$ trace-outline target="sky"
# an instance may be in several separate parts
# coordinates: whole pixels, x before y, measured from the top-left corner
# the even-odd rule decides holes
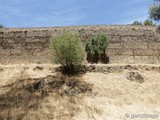
[[[87,25],[107,25],[128,24],[133,23],[133,21],[142,21],[142,22],[148,18],[148,11],[149,7],[153,2],[153,0],[0,0],[0,24],[4,25],[6,27],[18,28],[25,27],[45,27],[64,26]]]

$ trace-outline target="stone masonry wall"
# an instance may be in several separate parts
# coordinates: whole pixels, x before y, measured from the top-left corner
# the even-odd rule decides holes
[[[99,33],[103,33],[107,34],[110,41],[110,45],[106,51],[106,53],[109,57],[110,63],[160,63],[160,35],[156,31],[156,27],[132,26],[127,25],[125,26],[119,26],[113,25],[115,26],[80,26],[64,27],[42,28],[1,28],[0,31],[0,64],[19,63],[26,63],[24,62],[33,63],[50,63],[50,57],[48,47],[50,38],[54,33],[61,32],[68,30],[74,31],[79,33],[82,41],[85,41],[88,36],[92,34]]]

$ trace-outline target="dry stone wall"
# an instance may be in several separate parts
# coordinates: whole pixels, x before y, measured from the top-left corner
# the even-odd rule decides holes
[[[1,28],[0,31],[0,63],[2,64],[15,63],[26,63],[24,62],[33,63],[51,63],[50,58],[48,46],[49,44],[49,40],[54,33],[58,33],[67,30],[78,32],[82,41],[85,41],[88,36],[92,34],[101,33],[107,34],[110,41],[110,45],[106,51],[106,53],[109,57],[110,63],[159,63],[160,61],[160,34],[156,32],[156,27],[132,26],[127,25],[125,26],[119,26],[113,25],[115,26],[80,26],[64,27],[42,28],[23,28],[19,29],[15,28]]]

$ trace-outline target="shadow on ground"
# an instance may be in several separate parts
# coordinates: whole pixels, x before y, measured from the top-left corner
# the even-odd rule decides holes
[[[61,98],[62,99],[67,96],[68,100],[72,100],[69,98],[74,98],[77,100],[81,100],[77,97],[92,93],[92,85],[91,85],[87,83],[82,80],[82,77],[70,77],[62,75],[57,75],[55,76],[49,75],[43,78],[39,78],[33,79],[35,78],[29,78],[18,80],[17,82],[3,86],[2,90],[3,89],[7,89],[8,91],[3,94],[0,95],[0,120],[21,120],[25,118],[27,118],[28,113],[31,111],[36,111],[41,108],[41,104],[45,98],[52,96],[57,99]],[[70,102],[74,103],[75,102],[69,101]]]

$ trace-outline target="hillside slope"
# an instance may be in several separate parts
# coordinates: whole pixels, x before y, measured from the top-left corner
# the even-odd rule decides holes
[[[99,120],[128,120],[133,119],[140,120],[143,118],[148,120],[154,119],[158,120],[160,116],[160,79],[160,65],[103,65],[99,65],[97,71],[94,69],[89,72],[75,76],[70,77],[62,75],[56,71],[55,67],[49,64],[43,65],[38,65],[34,64],[32,65],[12,65],[0,66],[0,110],[0,119],[9,118],[7,119],[32,120],[36,119],[41,120]],[[42,89],[36,87],[37,83],[44,80],[47,81]],[[98,71],[98,69],[108,69],[109,67],[110,71],[102,72]],[[137,118],[136,117],[138,114],[143,116]],[[146,117],[145,114],[150,116]]]

